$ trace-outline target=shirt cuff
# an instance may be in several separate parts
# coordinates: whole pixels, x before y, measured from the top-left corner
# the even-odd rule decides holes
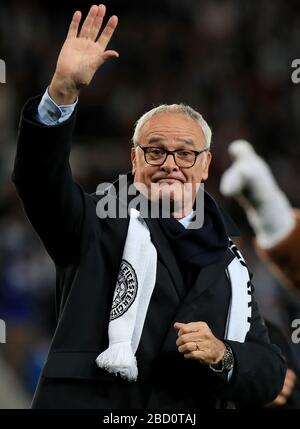
[[[45,125],[52,126],[60,124],[64,122],[69,119],[73,112],[78,102],[78,96],[74,103],[69,105],[62,105],[58,106],[55,102],[50,96],[47,88],[39,104],[36,119],[40,122]]]
[[[231,380],[233,372],[233,368],[231,369],[230,369],[227,375],[227,381],[229,382]]]
[[[221,378],[223,381],[230,382],[231,379],[233,374],[234,367],[229,370],[228,372],[224,372],[215,370],[211,365],[210,368],[219,378]]]

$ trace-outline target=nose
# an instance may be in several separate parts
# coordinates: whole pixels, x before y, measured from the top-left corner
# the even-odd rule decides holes
[[[175,161],[174,154],[168,154],[164,163],[160,167],[161,170],[169,173],[170,172],[178,171],[179,169]]]

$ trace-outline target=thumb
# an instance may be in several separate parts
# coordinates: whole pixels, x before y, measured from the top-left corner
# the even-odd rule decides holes
[[[104,52],[102,56],[103,61],[106,61],[111,58],[119,58],[119,53],[116,51],[112,50],[108,50]]]
[[[175,322],[173,326],[174,326],[174,328],[178,331],[185,325],[184,323],[176,322]]]

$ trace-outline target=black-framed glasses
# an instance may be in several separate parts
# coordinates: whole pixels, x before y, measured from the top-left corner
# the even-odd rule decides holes
[[[146,163],[153,166],[160,166],[164,164],[166,160],[168,155],[172,155],[177,166],[181,168],[189,168],[193,167],[199,155],[209,150],[210,149],[206,148],[200,151],[181,149],[179,149],[172,151],[166,149],[161,147],[152,147],[137,145],[139,147],[143,150]]]

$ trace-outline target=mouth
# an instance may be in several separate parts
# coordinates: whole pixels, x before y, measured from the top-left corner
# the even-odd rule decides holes
[[[180,182],[178,183],[183,183],[183,181],[181,179],[177,178],[172,178],[168,177],[170,178],[163,178],[155,180],[154,179],[154,183],[165,183],[170,185]]]

